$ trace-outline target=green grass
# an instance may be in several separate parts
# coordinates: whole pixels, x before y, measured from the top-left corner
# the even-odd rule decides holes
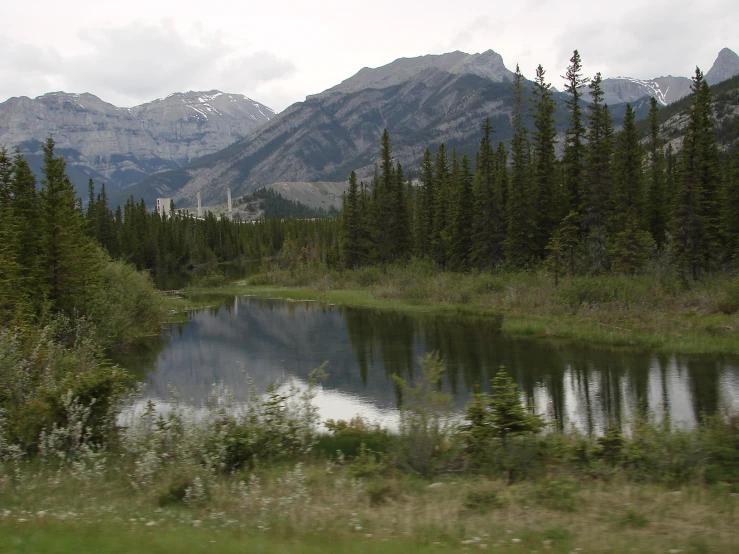
[[[262,553],[266,554],[299,553],[311,554],[351,552],[373,554],[393,554],[439,552],[438,548],[413,541],[396,539],[383,541],[365,537],[350,539],[333,536],[313,536],[289,539],[260,535],[251,535],[240,532],[200,529],[180,525],[163,527],[145,527],[145,522],[97,525],[89,523],[59,524],[36,521],[32,523],[9,525],[0,524],[0,554],[160,554],[202,554],[215,552],[222,554]]]

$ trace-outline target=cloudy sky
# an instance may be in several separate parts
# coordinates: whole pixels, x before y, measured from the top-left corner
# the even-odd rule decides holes
[[[723,46],[739,51],[736,24],[739,19],[739,3],[734,0],[623,0],[619,2],[532,0],[457,0],[453,2],[432,0],[320,0],[258,1],[126,0],[115,2],[96,0],[36,0],[31,4],[9,0],[0,0],[4,21],[0,42],[0,102],[12,96],[36,96],[50,91],[89,92],[122,107],[136,105],[177,91],[218,89],[246,95],[279,111],[292,103],[337,84],[364,67],[377,67],[398,58],[460,50],[471,53],[492,49],[500,53],[510,70],[519,62],[524,75],[531,77],[540,62],[557,88],[573,49],[579,48],[586,72],[649,78],[668,74],[690,76],[697,64],[706,72]]]

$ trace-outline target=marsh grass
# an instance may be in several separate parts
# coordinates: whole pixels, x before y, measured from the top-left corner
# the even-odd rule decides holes
[[[213,292],[232,294],[253,294],[269,297],[316,300],[348,306],[416,312],[454,313],[481,316],[503,314],[503,331],[509,333],[622,347],[657,349],[683,353],[739,352],[739,281],[726,276],[710,276],[696,283],[683,281],[670,274],[655,274],[643,276],[584,276],[561,280],[558,286],[544,271],[458,273],[439,270],[428,262],[413,261],[408,263],[341,271],[311,265],[299,266],[290,270],[269,269],[238,284],[209,289]],[[207,294],[209,288],[193,288],[192,293]]]

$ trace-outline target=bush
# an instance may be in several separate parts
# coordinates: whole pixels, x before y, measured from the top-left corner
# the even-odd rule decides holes
[[[535,490],[535,495],[538,501],[549,508],[560,511],[573,512],[577,509],[577,486],[574,480],[567,478],[559,478],[557,479],[549,479],[539,484]]]
[[[505,505],[505,500],[501,498],[498,490],[493,488],[485,487],[468,491],[463,502],[463,506],[467,510],[480,513],[486,513],[494,509],[500,508]]]
[[[63,316],[57,316],[50,324],[40,329],[29,330],[0,331],[0,408],[6,413],[5,433],[8,440],[30,453],[40,449],[42,433],[66,429],[71,425],[78,427],[76,443],[64,447],[73,450],[83,442],[99,443],[110,438],[115,431],[115,416],[119,404],[132,379],[125,370],[101,361],[98,357],[98,349],[93,338],[94,330],[86,319],[71,320]]]
[[[445,468],[445,464],[452,463],[455,457],[454,433],[455,429],[451,411],[451,395],[438,391],[438,386],[445,368],[437,353],[429,353],[420,360],[421,377],[415,385],[411,385],[397,376],[393,376],[402,393],[403,402],[401,406],[399,435],[393,440],[395,462],[401,467],[428,478]]]
[[[736,313],[739,309],[739,277],[724,286],[724,290],[720,294],[716,302],[716,307],[717,311],[728,315]]]
[[[156,290],[150,276],[146,273],[138,271],[131,265],[116,261],[107,263],[101,272],[101,285],[94,289],[86,300],[85,311],[97,329],[95,339],[101,346],[110,347],[129,344],[137,337],[158,332],[166,316],[166,306],[163,298]]]

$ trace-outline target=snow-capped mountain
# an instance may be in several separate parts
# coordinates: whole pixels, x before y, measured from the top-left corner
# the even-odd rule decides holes
[[[603,80],[604,100],[609,105],[625,102],[633,102],[645,96],[652,96],[663,105],[668,105],[690,94],[691,79],[687,77],[664,76],[647,80],[642,80],[630,77],[622,77],[608,78]],[[711,69],[705,73],[705,78],[710,86],[739,74],[739,56],[728,48],[723,48],[719,54]]]

